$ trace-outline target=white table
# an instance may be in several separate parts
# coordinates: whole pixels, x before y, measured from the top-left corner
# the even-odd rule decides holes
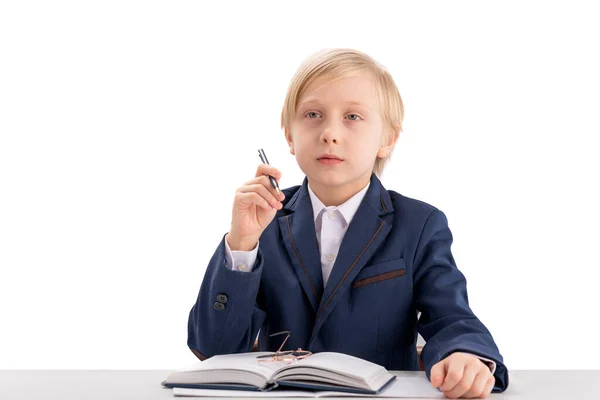
[[[0,370],[0,400],[83,400],[142,399],[146,400],[173,399],[172,390],[162,387],[161,383],[171,371],[163,370]],[[509,372],[509,388],[503,393],[490,395],[489,399],[526,399],[530,400],[553,399],[600,399],[600,390],[595,386],[600,380],[600,370],[590,371],[545,371],[515,370]],[[400,376],[422,375],[426,379],[423,372],[391,371]],[[175,399],[187,399],[182,396]]]

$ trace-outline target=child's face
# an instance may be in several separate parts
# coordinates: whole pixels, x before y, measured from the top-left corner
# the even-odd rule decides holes
[[[384,158],[393,147],[394,139],[387,139],[386,133],[377,96],[376,84],[371,74],[361,74],[330,82],[323,78],[312,83],[300,100],[296,114],[293,116],[289,132],[286,128],[286,138],[290,147],[290,152],[295,155],[300,168],[306,174],[313,189],[318,186],[322,189],[347,191],[354,194],[366,185],[370,178],[376,157]],[[343,161],[336,161],[319,159],[325,154],[333,154]]]

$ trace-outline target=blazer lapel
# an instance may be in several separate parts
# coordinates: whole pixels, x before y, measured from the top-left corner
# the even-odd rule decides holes
[[[309,344],[310,345],[316,336],[327,317],[347,290],[354,279],[383,242],[392,228],[391,224],[393,209],[390,197],[375,174],[371,175],[371,184],[365,195],[344,236],[335,262],[322,296],[320,300],[315,323]]]
[[[314,311],[316,312],[323,293],[322,269],[316,234],[312,206],[307,187],[308,181],[305,177],[303,184],[286,204],[284,208],[287,214],[278,218],[278,221],[284,244],[301,285]]]

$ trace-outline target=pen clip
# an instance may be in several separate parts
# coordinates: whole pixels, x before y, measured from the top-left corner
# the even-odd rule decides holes
[[[259,156],[260,157],[262,162],[266,164],[269,164],[268,160],[265,153],[264,154],[264,150],[262,148],[258,150]]]

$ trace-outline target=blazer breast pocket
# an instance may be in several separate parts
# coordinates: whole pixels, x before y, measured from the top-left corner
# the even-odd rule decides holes
[[[357,288],[383,281],[399,277],[405,275],[406,271],[404,259],[402,258],[398,258],[381,263],[368,266],[363,268],[352,283],[352,288]]]

